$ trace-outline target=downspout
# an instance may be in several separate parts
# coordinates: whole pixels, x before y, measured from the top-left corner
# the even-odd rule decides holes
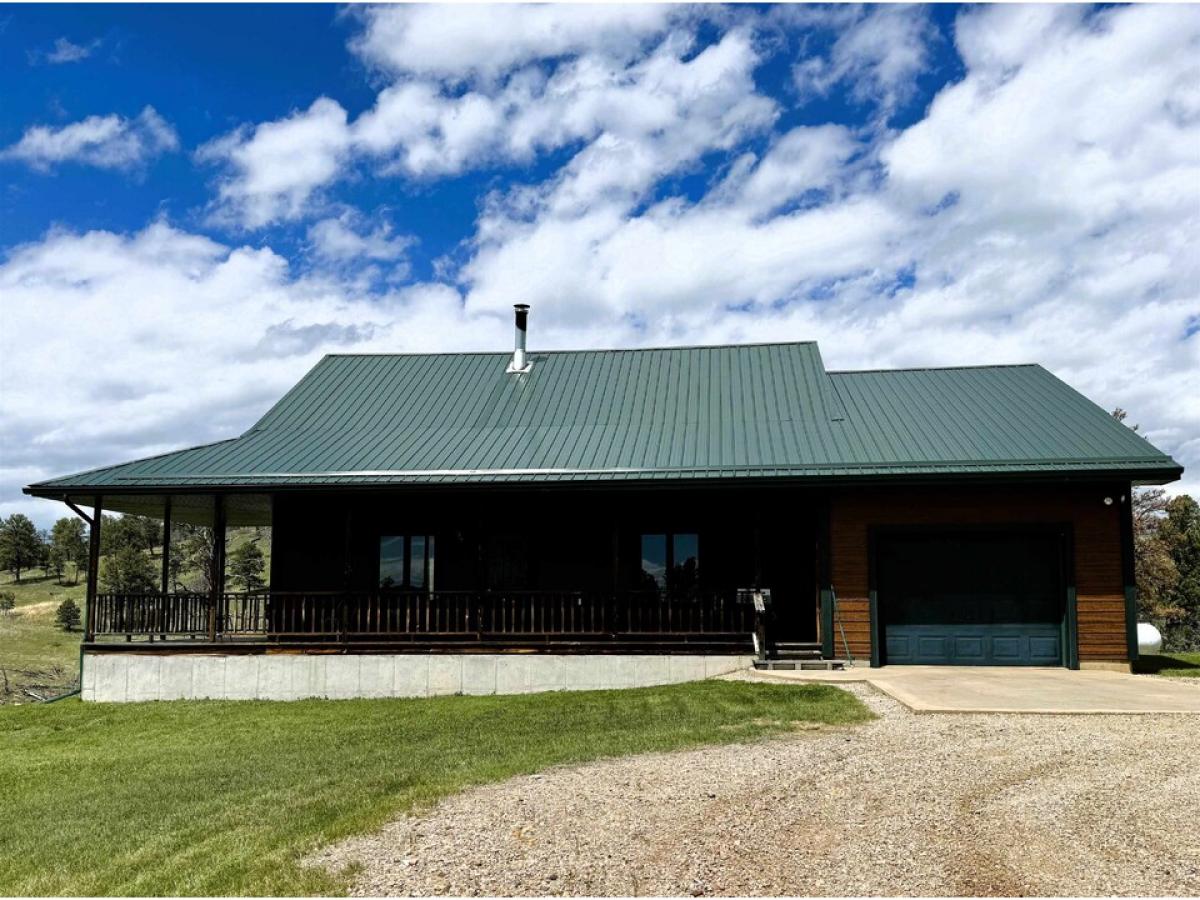
[[[81,695],[81,689],[83,677],[83,662],[84,658],[83,641],[81,640],[79,648],[78,679],[78,685],[75,689],[57,696],[45,699],[42,703],[52,703],[72,697]]]

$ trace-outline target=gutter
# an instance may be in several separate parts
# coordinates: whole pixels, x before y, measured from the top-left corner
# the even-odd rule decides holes
[[[654,468],[634,467],[419,469],[236,473],[192,477],[186,482],[172,480],[177,476],[141,476],[94,485],[45,482],[24,486],[23,494],[68,502],[70,497],[94,494],[207,494],[215,491],[256,494],[271,491],[364,488],[536,486],[603,484],[710,484],[726,482],[850,484],[943,482],[951,480],[1003,481],[1106,480],[1129,478],[1136,484],[1164,483],[1180,479],[1185,468],[1169,458],[1162,461],[1112,460],[1096,462],[1064,461],[1033,468],[1023,461],[941,463],[939,468],[864,463],[797,467],[766,465],[733,468],[709,467]]]

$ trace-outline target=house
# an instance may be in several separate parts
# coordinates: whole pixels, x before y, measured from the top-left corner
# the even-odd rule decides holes
[[[750,664],[1127,666],[1136,655],[1131,488],[1179,479],[1180,465],[1038,365],[828,372],[815,342],[526,353],[526,308],[518,306],[514,352],[327,356],[241,437],[34,484],[25,492],[66,502],[97,526],[103,511],[143,514],[217,529],[211,592],[171,592],[165,551],[161,592],[137,595],[96,593],[99,527],[92,528],[83,689],[84,699],[421,695],[650,684],[704,677]],[[270,588],[252,593],[226,589],[224,534],[232,525],[271,525]]]

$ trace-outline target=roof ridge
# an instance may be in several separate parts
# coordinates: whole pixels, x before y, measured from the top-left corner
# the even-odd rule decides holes
[[[1044,368],[1040,363],[1004,363],[1002,364],[984,364],[941,366],[919,366],[872,369],[868,368],[854,369],[827,369],[826,374],[831,375],[854,374],[882,374],[900,372],[938,371],[1021,368]]]
[[[716,344],[661,345],[617,348],[584,348],[529,350],[527,355],[532,356],[552,354],[599,354],[675,350],[710,349],[732,349],[781,346],[808,346],[817,344],[817,340],[803,340],[801,341],[770,341],[727,344]],[[459,351],[416,351],[341,353],[328,353],[322,358],[413,357],[424,356],[428,357],[482,355],[505,357],[511,355],[512,350],[463,350]]]

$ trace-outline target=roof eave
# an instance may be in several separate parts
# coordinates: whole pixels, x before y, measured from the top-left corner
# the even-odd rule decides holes
[[[940,471],[920,470],[857,473],[843,472],[808,474],[800,471],[786,474],[758,475],[744,471],[714,475],[673,476],[647,473],[636,478],[607,477],[551,478],[514,478],[490,479],[479,477],[450,480],[415,479],[411,480],[311,481],[292,481],[187,483],[60,485],[41,483],[25,486],[24,494],[44,499],[59,500],[84,495],[241,493],[329,491],[391,488],[510,488],[629,484],[643,487],[657,484],[694,485],[734,482],[741,484],[752,482],[824,484],[921,483],[949,481],[998,482],[1031,481],[1036,482],[1129,481],[1136,486],[1161,485],[1181,479],[1185,468],[1171,460],[1169,465],[1147,467],[1030,469]]]

